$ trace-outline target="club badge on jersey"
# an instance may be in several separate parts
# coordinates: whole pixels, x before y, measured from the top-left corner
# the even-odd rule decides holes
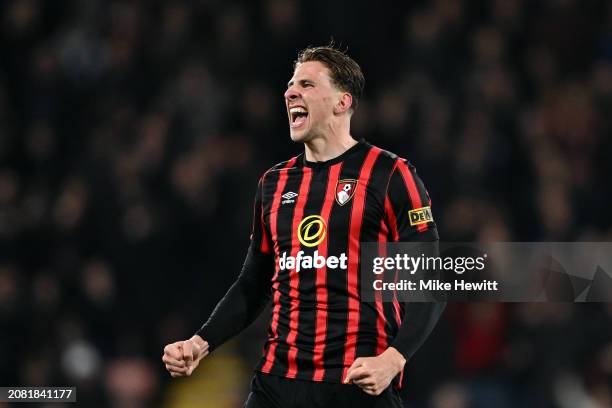
[[[335,195],[336,201],[341,207],[351,200],[356,190],[357,180],[353,179],[343,179],[338,181],[336,187],[336,193]]]

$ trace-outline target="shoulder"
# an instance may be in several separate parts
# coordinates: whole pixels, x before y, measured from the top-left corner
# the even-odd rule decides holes
[[[261,178],[263,179],[264,178],[268,175],[273,173],[277,173],[279,171],[284,169],[297,167],[301,155],[298,155],[293,157],[289,159],[278,163],[274,165],[268,169],[264,172]]]
[[[409,160],[398,155],[392,152],[371,144],[368,144],[368,146],[371,150],[376,152],[378,156],[377,160],[383,165],[382,168],[389,168],[391,173],[398,167],[404,167],[412,172],[415,169],[413,165]]]
[[[384,180],[384,193],[386,194],[392,190],[396,190],[404,192],[406,188],[416,195],[418,191],[427,191],[423,181],[417,173],[416,167],[407,159],[387,150],[382,149],[376,146],[370,145],[372,149],[377,149],[379,165],[375,171],[378,173],[378,180]]]
[[[264,174],[275,172],[284,169],[290,168],[297,167],[301,155],[298,155],[293,157],[288,160],[286,160],[276,164],[268,169]]]

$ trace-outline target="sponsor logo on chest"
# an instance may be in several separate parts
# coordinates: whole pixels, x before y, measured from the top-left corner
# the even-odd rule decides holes
[[[298,272],[303,269],[317,269],[326,267],[328,269],[347,269],[348,265],[348,259],[346,253],[342,253],[338,256],[324,256],[319,253],[318,248],[321,243],[328,237],[327,225],[325,220],[320,215],[309,215],[302,219],[295,232],[301,246],[308,248],[317,248],[312,255],[308,255],[302,250],[297,251],[294,257],[291,253],[283,252],[278,259],[278,265],[280,270],[286,270]]]

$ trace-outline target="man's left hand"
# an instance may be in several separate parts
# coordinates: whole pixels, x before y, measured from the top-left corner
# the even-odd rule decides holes
[[[394,347],[390,347],[381,354],[375,357],[361,357],[356,359],[348,370],[344,383],[352,382],[368,394],[376,396],[381,394],[389,385],[393,379],[403,368],[406,362],[405,358]]]

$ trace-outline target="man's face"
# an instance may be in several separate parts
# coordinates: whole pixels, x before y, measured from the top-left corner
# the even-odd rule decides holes
[[[289,121],[291,139],[296,142],[306,142],[322,134],[332,126],[332,120],[334,116],[334,108],[340,99],[342,92],[333,84],[327,67],[319,61],[310,61],[299,64],[296,68],[292,77],[288,84],[288,88],[284,95]]]

